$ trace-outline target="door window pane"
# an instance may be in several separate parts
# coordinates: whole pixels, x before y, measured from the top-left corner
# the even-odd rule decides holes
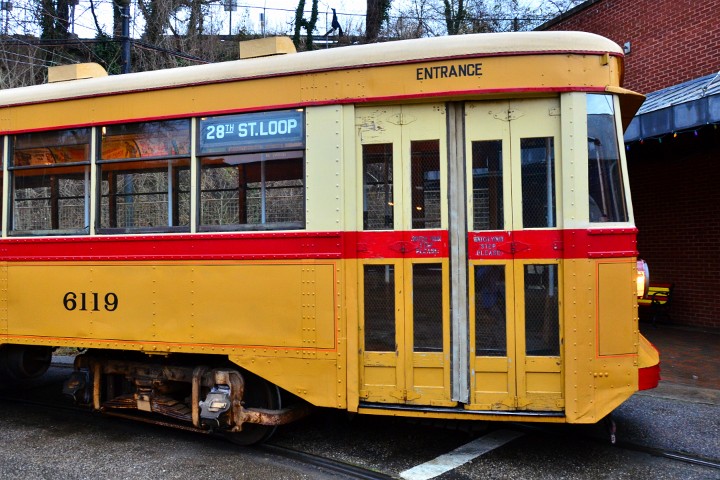
[[[520,143],[521,149],[521,166],[523,225],[524,228],[556,227],[554,167],[554,137],[544,137],[542,138],[522,138]]]
[[[503,211],[503,183],[502,160],[502,140],[490,140],[472,142],[472,168],[473,190],[473,230],[504,230]]]
[[[440,228],[441,224],[440,171],[440,161],[439,140],[429,140],[427,141],[411,141],[411,148],[412,210],[412,229],[421,229]]]
[[[393,144],[363,145],[363,218],[363,229],[368,230],[392,230],[394,213],[393,186],[393,173],[392,169],[393,159],[392,150]]]
[[[559,323],[558,280],[558,264],[530,264],[525,266],[524,272],[525,290],[525,320],[526,354],[532,356],[559,356]]]
[[[365,351],[396,351],[395,323],[395,278],[393,265],[364,265],[364,318],[365,340]]]
[[[443,350],[443,326],[442,303],[442,264],[413,264],[413,315],[414,323],[413,327],[414,347],[414,352],[439,352]]]
[[[504,265],[489,265],[485,266],[475,266],[475,347],[477,356],[507,356],[506,298],[505,269]]]

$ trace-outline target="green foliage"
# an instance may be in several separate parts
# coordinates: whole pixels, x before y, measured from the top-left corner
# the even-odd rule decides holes
[[[120,74],[122,70],[121,59],[121,42],[115,41],[105,33],[101,32],[94,38],[97,42],[92,49],[92,53],[94,60],[102,65],[110,75]]]
[[[311,16],[309,20],[305,19],[304,16],[305,0],[299,0],[298,6],[295,13],[295,24],[293,40],[296,49],[300,50],[301,30],[304,27],[306,31],[306,39],[305,50],[313,50],[313,42],[312,33],[315,29],[318,18],[318,0],[312,0]]]

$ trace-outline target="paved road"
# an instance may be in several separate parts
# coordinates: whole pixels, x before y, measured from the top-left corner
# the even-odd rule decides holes
[[[61,413],[53,410],[29,410],[27,406],[0,401],[0,478],[94,479],[115,478],[226,478],[271,478],[275,479],[338,478],[337,475],[265,452],[236,446],[217,438],[88,414]],[[441,479],[584,479],[720,479],[720,471],[679,462],[617,447],[589,438],[605,433],[600,427],[558,426],[524,431],[516,439],[435,477]],[[468,423],[454,424],[452,429],[398,419],[365,416],[351,418],[342,412],[320,411],[304,421],[282,428],[271,442],[347,462],[397,477],[417,466],[441,457],[440,463],[448,459],[447,454],[461,447],[467,451],[486,443],[488,431],[468,429]],[[720,402],[715,402],[716,392],[684,392],[665,388],[651,394],[636,395],[616,411],[619,440],[672,449],[716,458],[720,457]],[[26,394],[30,399],[58,390],[57,380],[45,387],[28,390]],[[508,426],[502,426],[493,435],[503,436]],[[424,478],[405,473],[405,478]],[[53,376],[63,372],[53,369]]]

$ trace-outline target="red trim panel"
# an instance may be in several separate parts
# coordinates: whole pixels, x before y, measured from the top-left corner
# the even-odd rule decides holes
[[[468,256],[471,260],[547,259],[597,258],[604,257],[632,257],[637,256],[636,228],[624,229],[586,229],[550,230],[494,231],[472,232],[468,233]]]
[[[197,260],[250,260],[372,258],[447,258],[449,254],[449,238],[446,230],[417,230],[411,231],[331,232],[266,232],[220,233],[76,237],[8,238],[0,240],[0,261],[66,261]],[[470,260],[548,259],[636,257],[636,229],[625,229],[493,231],[489,232],[472,232],[468,234],[468,256]]]
[[[108,260],[117,261],[140,260],[198,260],[313,259],[338,259],[342,257],[342,236],[341,232],[319,233],[296,232],[290,233],[263,233],[124,236],[4,239],[0,244],[0,260],[15,261],[37,261]]]
[[[638,390],[645,390],[652,389],[657,387],[660,379],[660,365],[658,364],[653,366],[644,368],[638,368]]]
[[[347,242],[346,257],[367,259],[374,258],[447,258],[449,254],[448,232],[444,230],[419,230],[415,231],[358,232],[354,233],[355,239]]]

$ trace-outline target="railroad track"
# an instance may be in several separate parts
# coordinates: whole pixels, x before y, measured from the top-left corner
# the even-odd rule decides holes
[[[576,432],[572,433],[565,431],[561,433],[552,430],[552,426],[545,426],[518,424],[514,424],[514,429],[528,433],[540,433],[555,436],[561,436],[573,435],[579,438],[603,444],[611,444],[620,449],[639,452],[676,461],[720,470],[720,459],[714,459],[699,455],[643,445],[626,441],[610,441],[609,438],[603,438],[596,435],[583,435]]]
[[[332,459],[308,453],[304,451],[270,443],[251,447],[260,452],[287,459],[339,475],[355,478],[371,480],[386,480],[394,477],[378,472]],[[615,443],[615,447],[620,449],[639,452],[658,457],[712,469],[720,470],[720,459],[710,458],[695,454],[648,446],[626,441],[620,440]],[[73,405],[39,399],[30,399],[15,392],[0,391],[0,402],[6,402],[25,405],[35,408],[87,415],[88,410]],[[564,428],[560,430],[551,426],[545,426],[521,424],[513,424],[512,429],[525,433],[567,437],[574,436],[580,439],[606,444],[610,443],[608,438],[582,433],[576,430]],[[145,422],[187,430],[198,430],[171,423],[145,420]],[[25,394],[46,386],[40,383],[23,390]],[[144,419],[121,414],[109,415],[114,416],[131,418],[135,421]],[[56,368],[72,368],[67,364],[52,365]],[[508,424],[502,427],[507,428]]]
[[[623,449],[628,450],[646,453],[655,456],[696,465],[712,468],[720,470],[720,459],[712,459],[701,456],[663,449],[640,445],[627,442],[619,441],[616,446]]]
[[[246,448],[250,448],[264,454],[277,457],[320,469],[333,475],[343,476],[349,478],[365,480],[391,480],[395,477],[354,465],[287,447],[267,443]],[[0,390],[0,403],[5,402],[53,412],[69,413],[87,416],[90,411],[72,404],[64,404],[56,401],[37,399],[31,399],[21,396],[17,392]],[[196,433],[207,434],[211,433],[168,422],[153,421],[129,415],[106,413],[102,415],[115,417],[183,430],[191,430]],[[46,384],[37,384],[23,390],[24,393],[43,388]],[[57,365],[52,365],[57,368],[72,368],[72,365],[61,364]],[[231,443],[232,440],[221,436]]]

